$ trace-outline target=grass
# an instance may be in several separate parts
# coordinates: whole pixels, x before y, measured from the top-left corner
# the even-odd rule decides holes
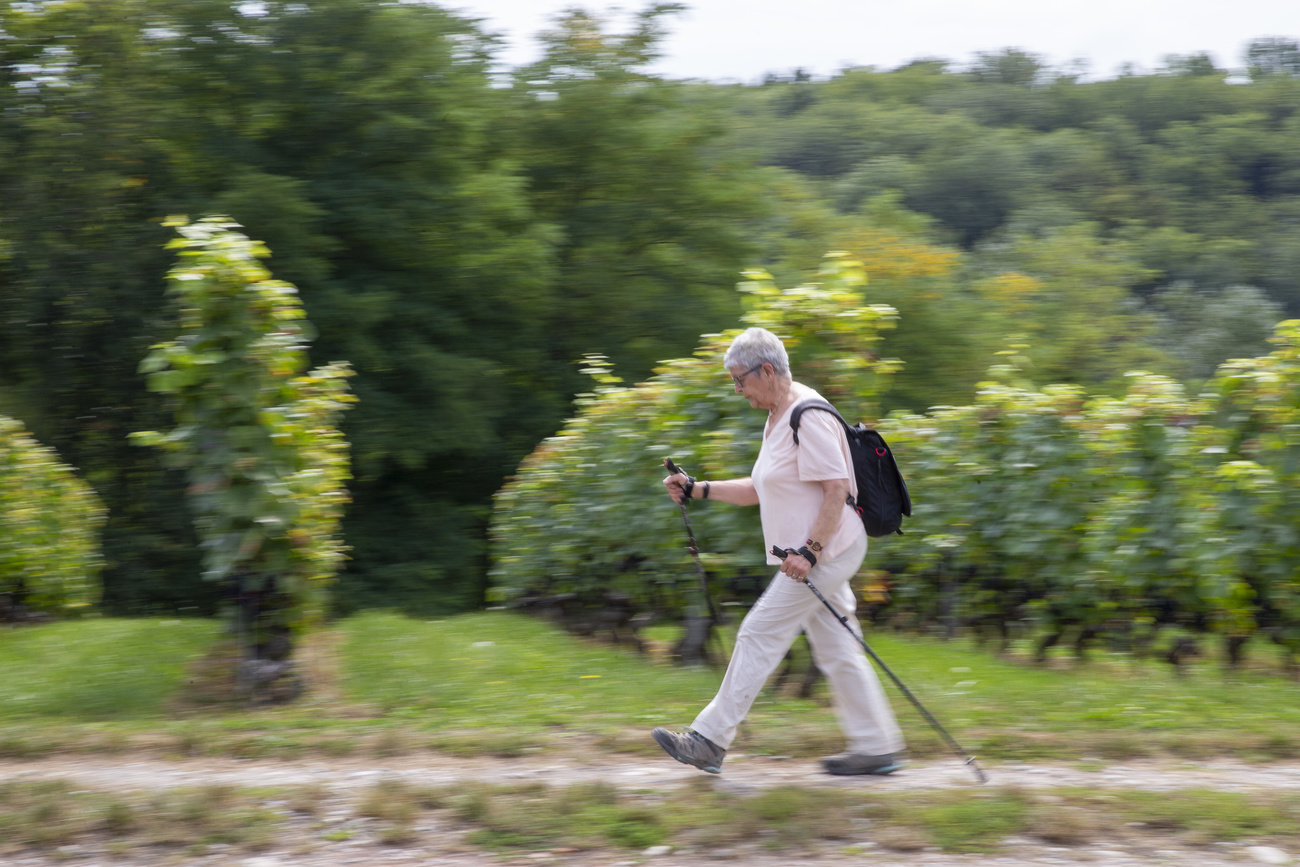
[[[966,749],[994,759],[1131,758],[1169,753],[1192,758],[1223,754],[1263,760],[1300,757],[1300,705],[1295,684],[1265,672],[1224,673],[1209,663],[1183,678],[1161,663],[1099,653],[1086,666],[1038,667],[977,652],[967,643],[885,633],[870,636],[872,646]],[[715,693],[719,672],[674,668],[610,648],[576,641],[534,620],[491,612],[435,622],[414,622],[390,615],[369,614],[344,623],[347,692],[393,719],[405,719],[418,728],[441,733],[450,750],[473,746],[457,742],[454,732],[471,730],[488,751],[506,754],[542,744],[559,732],[576,731],[601,737],[609,748],[640,749],[636,734],[655,724],[687,724]],[[760,697],[745,725],[741,750],[806,757],[840,749],[839,734],[823,691],[822,702],[799,701],[769,692]],[[889,681],[886,685],[916,755],[944,755],[948,748]]]
[[[89,618],[31,628],[9,629],[0,632],[0,657],[6,677],[0,679],[0,719],[13,720],[30,718],[93,721],[156,717],[162,713],[164,702],[179,686],[187,664],[202,654],[213,641],[219,626],[213,621],[194,619],[177,620]]]
[[[306,699],[288,707],[239,711],[182,707],[173,699],[202,653],[219,639],[213,621],[93,619],[0,632],[0,756],[21,757],[63,752],[117,752],[146,749],[167,756],[224,755],[248,758],[295,758],[307,755],[392,757],[427,748],[458,755],[517,756],[540,750],[572,748],[656,754],[645,732],[655,724],[684,725],[713,697],[720,671],[674,667],[663,660],[573,638],[538,620],[504,612],[483,612],[435,621],[414,620],[390,613],[361,614],[307,640],[299,654],[316,686]],[[1087,664],[1040,667],[975,651],[969,643],[882,632],[869,637],[871,644],[961,744],[987,761],[1029,759],[1088,761],[1174,755],[1193,759],[1222,754],[1263,761],[1300,757],[1300,710],[1296,684],[1266,672],[1227,673],[1205,661],[1180,678],[1161,663],[1099,653]],[[738,751],[804,757],[834,752],[842,746],[824,687],[813,702],[768,691],[760,696],[741,732]],[[948,749],[917,711],[885,680],[914,757],[945,757]]]

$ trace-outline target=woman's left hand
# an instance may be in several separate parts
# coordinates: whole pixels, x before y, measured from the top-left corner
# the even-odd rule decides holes
[[[813,565],[802,555],[792,551],[783,560],[780,571],[796,581],[803,582]]]

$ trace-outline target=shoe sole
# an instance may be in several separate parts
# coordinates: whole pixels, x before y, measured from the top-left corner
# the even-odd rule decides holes
[[[665,734],[661,740],[660,732],[652,732],[655,742],[671,757],[681,763],[686,764],[711,774],[720,774],[720,766],[704,764],[689,757],[684,757],[675,751],[671,737]]]

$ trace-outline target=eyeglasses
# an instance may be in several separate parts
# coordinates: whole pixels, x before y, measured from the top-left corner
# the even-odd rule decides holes
[[[733,384],[737,387],[743,386],[743,380],[751,374],[761,370],[765,363],[760,363],[739,375],[732,377]]]

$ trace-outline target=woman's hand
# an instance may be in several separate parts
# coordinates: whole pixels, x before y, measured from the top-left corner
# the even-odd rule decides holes
[[[803,582],[811,570],[812,564],[801,554],[791,551],[784,559],[780,568],[781,572],[788,575],[792,580]]]
[[[680,504],[686,501],[686,486],[689,480],[687,475],[680,473],[676,473],[666,477],[663,482],[674,502]]]

